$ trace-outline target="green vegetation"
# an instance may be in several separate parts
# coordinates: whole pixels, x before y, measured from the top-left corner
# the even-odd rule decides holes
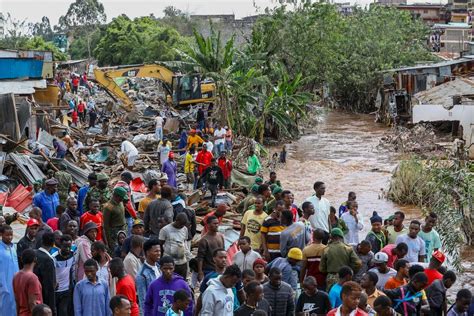
[[[94,55],[98,60],[100,65],[117,65],[126,64],[149,63],[156,61],[170,61],[177,60],[178,54],[174,48],[184,47],[185,41],[176,30],[169,27],[161,26],[159,22],[151,17],[143,17],[132,20],[125,15],[121,15],[110,22],[107,26],[97,46],[94,50]]]
[[[420,206],[424,212],[435,212],[438,216],[438,224],[436,228],[441,237],[443,248],[453,259],[453,263],[456,268],[461,269],[460,254],[463,245],[474,245],[474,228],[473,224],[474,217],[472,213],[474,200],[474,173],[470,172],[469,167],[463,162],[455,160],[451,161],[431,160],[423,161],[413,158],[413,159],[401,162],[394,174],[390,185],[389,198],[397,203]]]
[[[407,12],[388,7],[372,6],[368,10],[357,8],[352,16],[345,17],[338,13],[335,6],[327,3],[303,3],[290,12],[282,7],[259,19],[254,27],[250,44],[254,50],[267,54],[268,59],[283,63],[292,77],[300,73],[308,79],[305,89],[312,91],[319,90],[326,84],[339,106],[354,111],[367,112],[373,110],[377,89],[381,82],[380,71],[404,65],[409,65],[421,60],[432,60],[433,58],[425,46],[426,40],[429,30],[420,21],[416,20]]]

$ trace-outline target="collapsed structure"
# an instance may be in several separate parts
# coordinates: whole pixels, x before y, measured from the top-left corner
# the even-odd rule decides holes
[[[133,103],[134,111],[126,111],[120,102],[115,102],[99,85],[89,81],[86,85],[80,86],[76,95],[58,87],[62,77],[67,77],[76,70],[78,63],[65,63],[54,73],[52,64],[45,58],[38,58],[41,54],[27,53],[8,51],[11,57],[0,62],[15,65],[22,63],[36,66],[16,69],[12,66],[12,71],[0,81],[0,167],[0,205],[4,214],[21,213],[15,238],[21,237],[28,214],[32,206],[32,195],[41,187],[41,182],[49,176],[48,171],[64,169],[73,177],[73,192],[86,184],[89,172],[106,173],[111,179],[111,184],[119,180],[120,173],[127,169],[127,164],[117,155],[124,137],[139,149],[138,158],[132,171],[134,178],[130,186],[136,203],[148,194],[146,184],[150,179],[162,177],[157,148],[159,142],[155,137],[155,116],[167,118],[163,128],[168,140],[173,144],[173,150],[178,147],[181,134],[194,126],[198,108],[210,106],[199,102],[191,106],[175,108],[166,102],[166,95],[163,85],[156,79],[143,76],[132,78],[114,77],[114,84],[122,89],[128,100]],[[234,187],[226,192],[219,193],[218,200],[232,205],[238,201],[240,189],[247,189],[254,183],[255,177],[247,175],[239,166],[244,166],[250,147],[262,156],[268,155],[264,149],[252,140],[235,136],[233,157],[235,167],[232,173]],[[69,102],[80,98],[93,102],[101,120],[91,127],[84,123],[72,124]],[[210,211],[206,195],[201,190],[185,191],[183,187],[178,187],[188,198],[188,205],[195,210],[197,215],[204,215]],[[64,159],[53,157],[53,139],[68,148]],[[229,245],[238,235],[231,231],[235,225],[239,226],[234,214],[229,213],[229,228]],[[178,182],[184,183],[186,178],[183,172],[184,156],[177,155],[178,169]],[[85,65],[82,69],[90,74],[91,66]],[[43,69],[46,65],[50,71],[45,75]]]

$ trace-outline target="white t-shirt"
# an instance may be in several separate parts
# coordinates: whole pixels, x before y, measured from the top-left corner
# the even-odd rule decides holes
[[[256,259],[261,258],[260,254],[253,250],[251,250],[245,254],[241,251],[239,251],[233,256],[232,260],[233,264],[235,264],[239,267],[241,271],[248,269],[253,270],[253,263],[254,263]]]
[[[207,151],[208,151],[212,153],[214,145],[211,141],[207,141],[209,142],[204,142],[204,145],[205,143],[207,147]]]
[[[164,254],[172,257],[177,265],[185,264],[189,255],[189,250],[187,244],[188,233],[188,229],[185,227],[178,229],[173,226],[172,222],[161,229],[159,233],[159,240],[164,240]]]
[[[126,153],[128,155],[134,156],[138,155],[138,151],[137,149],[130,141],[126,140],[122,142],[121,147],[121,151],[122,153]]]
[[[156,124],[156,128],[162,128],[163,124],[163,120],[164,121],[162,117],[158,116],[155,119]]]
[[[215,145],[217,146],[219,144],[224,144],[225,140],[224,136],[226,135],[226,130],[223,128],[219,129],[216,129],[214,132],[214,136],[218,138],[215,141]],[[220,138],[221,137],[223,138]]]
[[[368,271],[373,272],[378,275],[378,281],[376,285],[376,288],[380,290],[383,290],[387,281],[389,279],[397,274],[396,270],[389,268],[389,270],[387,273],[383,274],[379,272],[377,268],[373,268]]]
[[[414,239],[410,237],[406,234],[397,237],[396,242],[397,245],[403,242],[407,244],[408,248],[408,253],[405,257],[404,259],[408,260],[410,262],[418,262],[419,256],[423,256],[426,255],[425,242],[422,238],[418,236]]]
[[[321,200],[315,195],[305,199],[312,203],[316,212],[308,218],[310,222],[313,230],[319,228],[329,233],[330,232],[329,223],[328,219],[330,211],[330,202],[326,198],[322,197]]]

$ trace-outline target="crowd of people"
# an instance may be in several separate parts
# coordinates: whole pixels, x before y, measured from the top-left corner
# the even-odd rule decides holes
[[[415,220],[405,223],[405,214],[399,210],[384,220],[376,211],[367,221],[358,209],[357,195],[352,191],[338,209],[325,197],[326,185],[319,181],[313,183],[314,194],[296,205],[292,191],[283,187],[275,172],[271,171],[267,180],[262,177],[262,166],[253,149],[248,152],[246,171],[256,182],[242,191],[248,193],[235,207],[218,202],[217,195],[220,190],[231,188],[233,164],[228,154],[233,148],[232,131],[226,126],[207,120],[203,109],[198,109],[196,129],[182,131],[178,147],[174,149],[162,130],[167,120],[159,116],[155,118],[161,176],[147,182],[148,194],[136,202],[130,185],[135,176],[127,170],[122,173],[118,182],[113,184],[106,173],[90,173],[86,186],[74,188],[71,175],[60,166],[36,187],[25,233],[17,243],[13,242],[12,222],[18,219],[18,214],[0,217],[0,315],[107,316],[111,315],[182,316],[234,315],[238,316],[375,315],[474,315],[471,291],[462,288],[457,294],[455,302],[448,302],[446,293],[456,281],[456,274],[446,268],[446,260],[436,228],[437,214],[429,213],[422,222]],[[201,219],[190,206],[184,191],[199,188],[210,192],[210,212]],[[232,209],[241,214],[240,233],[237,241],[229,247],[220,229],[225,217]],[[130,140],[123,138],[119,155],[129,170],[133,170],[140,152]],[[74,145],[67,133],[61,141],[54,143],[57,158],[64,158],[69,147]],[[76,100],[70,110],[78,112],[78,120],[85,122],[85,113],[90,112],[88,101]],[[184,155],[185,183],[179,183],[176,155]],[[73,78],[71,91],[76,94],[80,79]],[[280,161],[286,161],[285,148],[280,155]]]
[[[465,288],[459,291],[453,304],[448,304],[446,292],[456,281],[456,273],[446,269],[439,236],[435,229],[438,217],[433,212],[427,215],[423,223],[413,219],[406,227],[403,212],[399,211],[384,220],[375,211],[370,218],[370,230],[364,239],[359,238],[365,221],[358,211],[356,194],[352,191],[339,209],[339,217],[325,196],[326,185],[320,181],[314,184],[315,193],[299,206],[294,203],[292,191],[283,190],[275,172],[265,183],[260,177],[237,208],[244,210],[236,253],[225,248],[225,240],[218,228],[231,206],[222,204],[201,219],[203,227],[197,246],[196,257],[191,250],[191,241],[197,232],[196,214],[186,205],[186,198],[163,179],[149,181],[149,195],[136,205],[133,201],[130,188],[131,172],[124,172],[113,188],[109,188],[106,174],[89,174],[89,184],[80,190],[77,198],[70,196],[61,205],[57,189],[58,181],[53,177],[44,181],[43,189],[35,195],[25,234],[16,245],[12,243],[13,229],[5,223],[1,226],[0,259],[0,291],[2,315],[73,315],[77,316],[136,315],[239,315],[472,315],[471,292]],[[17,217],[8,216],[1,221],[12,222]]]

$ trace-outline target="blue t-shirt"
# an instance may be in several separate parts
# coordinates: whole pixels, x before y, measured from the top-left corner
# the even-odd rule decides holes
[[[342,303],[341,294],[342,286],[338,283],[337,283],[333,285],[330,290],[329,295],[330,302],[333,308],[338,308]]]
[[[219,276],[218,272],[212,271],[205,275],[204,279],[203,280],[200,285],[200,293],[202,294],[207,289],[208,285],[208,281],[215,278]],[[234,311],[238,309],[240,307],[240,303],[237,296],[237,292],[241,290],[243,288],[243,284],[240,280],[236,285],[236,286],[232,288],[232,290],[234,297]]]
[[[44,191],[41,192],[36,194],[33,199],[33,205],[39,207],[42,211],[42,220],[46,223],[48,219],[53,218],[56,214],[56,208],[59,204],[59,196],[57,192],[53,194],[48,194]]]

